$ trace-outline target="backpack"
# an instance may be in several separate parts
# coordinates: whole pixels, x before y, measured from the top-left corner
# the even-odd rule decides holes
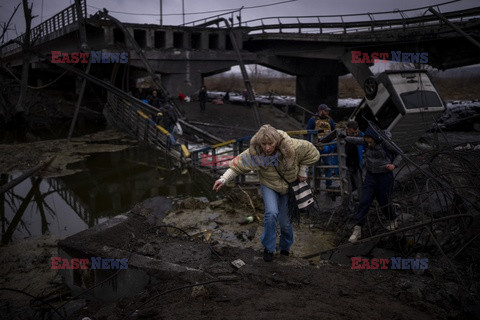
[[[328,116],[326,119],[322,119],[318,118],[315,119],[315,130],[319,130],[320,131],[318,135],[320,137],[324,136],[331,132],[332,130],[332,128],[330,123],[330,119]]]
[[[169,128],[177,122],[177,118],[175,113],[173,107],[169,105],[168,105],[164,107],[163,112],[163,120],[165,127]]]

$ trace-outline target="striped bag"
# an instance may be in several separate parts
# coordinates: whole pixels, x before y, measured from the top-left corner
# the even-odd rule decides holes
[[[314,196],[307,182],[301,182],[297,180],[291,183],[288,182],[278,170],[275,166],[276,171],[279,175],[288,185],[288,213],[290,221],[300,223],[300,211],[306,211],[310,213],[310,209],[311,210],[317,211],[314,206],[315,202]]]
[[[311,189],[307,182],[303,181],[304,182],[299,182],[298,180],[291,184],[291,187],[295,196],[296,201],[297,205],[300,210],[305,210],[309,208],[313,203],[314,205],[314,197]]]

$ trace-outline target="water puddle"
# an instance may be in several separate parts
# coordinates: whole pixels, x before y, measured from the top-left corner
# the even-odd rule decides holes
[[[129,210],[138,202],[156,196],[188,196],[213,198],[216,196],[210,192],[211,182],[189,168],[181,168],[162,152],[147,146],[136,146],[117,152],[92,153],[87,159],[69,166],[69,169],[82,170],[76,174],[55,178],[30,178],[0,196],[0,217],[2,224],[2,244],[7,244],[18,239],[50,234],[66,237],[105,221],[110,217]],[[4,184],[18,177],[21,173],[9,175],[3,173],[0,178],[0,184]]]

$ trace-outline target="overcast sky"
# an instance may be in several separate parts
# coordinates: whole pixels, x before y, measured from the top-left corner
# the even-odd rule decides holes
[[[265,17],[288,16],[316,16],[391,11],[398,9],[402,10],[442,4],[448,0],[439,1],[429,0],[281,0],[133,0],[87,0],[88,14],[93,14],[100,8],[106,8],[111,14],[121,21],[126,22],[156,24],[160,24],[160,2],[163,9],[162,21],[164,25],[179,25],[183,23],[183,18],[187,22],[212,16],[243,7],[241,16],[243,21]],[[33,4],[33,13],[38,16],[33,21],[34,26],[47,19],[73,3],[73,0],[29,0],[28,2]],[[0,0],[0,22],[2,26],[9,18],[15,6],[19,4],[22,0]],[[444,12],[480,6],[478,0],[460,0],[449,4],[442,5],[440,11]],[[13,20],[8,36],[11,38],[24,32],[24,22],[22,6],[21,5]],[[408,17],[424,14],[424,10],[406,13]],[[369,19],[365,16],[350,19],[360,20]],[[334,21],[333,18],[324,18],[323,21]],[[383,19],[379,15],[378,20]]]

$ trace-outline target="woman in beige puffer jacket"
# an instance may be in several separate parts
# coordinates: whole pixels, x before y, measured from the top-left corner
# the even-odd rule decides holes
[[[288,185],[280,175],[280,174],[290,183],[296,180],[306,181],[308,166],[315,164],[321,156],[313,144],[307,141],[289,137],[284,131],[278,130],[269,125],[263,125],[251,139],[249,148],[243,152],[229,163],[229,169],[215,182],[213,189],[217,191],[225,184],[240,174],[245,174],[251,171],[258,172],[260,185],[265,206],[264,229],[260,239],[264,247],[264,261],[272,261],[276,246],[276,226],[278,221],[280,228],[280,240],[279,244],[280,254],[289,255],[290,248],[293,243],[293,228],[288,215]]]

